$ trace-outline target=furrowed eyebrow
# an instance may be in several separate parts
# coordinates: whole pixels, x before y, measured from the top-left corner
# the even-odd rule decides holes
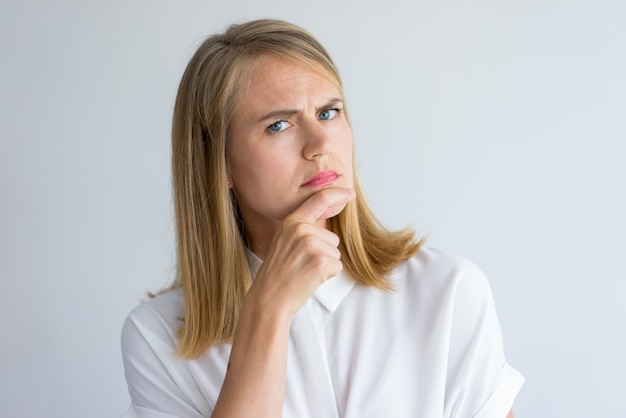
[[[268,120],[282,118],[286,118],[290,116],[292,116],[300,112],[299,110],[293,109],[279,109],[270,112],[261,117],[258,122],[260,123]]]
[[[317,109],[318,112],[323,110],[332,108],[340,106],[344,107],[343,106],[343,100],[339,98],[334,98],[328,101],[326,105],[322,106],[321,108]]]
[[[283,118],[287,118],[296,114],[300,113],[300,110],[294,109],[278,109],[270,112],[262,116],[258,121],[259,123],[264,122],[268,120]],[[327,109],[343,105],[343,100],[339,98],[334,98],[329,100],[326,104],[316,110],[318,112]]]

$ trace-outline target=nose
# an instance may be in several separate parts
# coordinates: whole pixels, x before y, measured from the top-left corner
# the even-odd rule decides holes
[[[308,160],[313,160],[317,158],[323,157],[333,152],[331,137],[330,133],[324,128],[320,122],[316,120],[317,121],[306,124],[304,132],[305,137],[303,151],[304,158]]]

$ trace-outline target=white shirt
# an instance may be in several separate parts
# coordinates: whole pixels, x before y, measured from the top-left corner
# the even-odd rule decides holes
[[[396,268],[389,277],[396,291],[389,293],[357,284],[343,273],[325,282],[298,312],[292,321],[289,339],[286,390],[284,400],[283,417],[304,418],[423,418],[450,417],[505,418],[524,380],[522,376],[505,362],[501,333],[490,288],[482,272],[469,261],[438,250],[421,248],[416,255]],[[122,351],[131,404],[123,418],[210,417],[225,375],[230,352],[230,344],[214,346],[201,359],[188,361],[172,356],[176,345],[175,331],[180,327],[183,310],[182,292],[174,290],[141,304],[129,316],[122,331]],[[255,275],[261,261],[249,252],[250,271]]]

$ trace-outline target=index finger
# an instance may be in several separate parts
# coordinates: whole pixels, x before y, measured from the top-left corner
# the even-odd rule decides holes
[[[356,195],[353,189],[349,188],[330,187],[319,191],[312,195],[290,214],[289,217],[295,217],[306,222],[313,223],[322,219],[327,219],[341,212],[346,204],[354,199]]]

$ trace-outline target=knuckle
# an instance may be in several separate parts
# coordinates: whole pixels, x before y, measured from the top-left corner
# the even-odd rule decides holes
[[[293,233],[300,236],[306,236],[308,232],[308,227],[305,223],[301,222],[295,222],[292,226]]]
[[[314,250],[317,246],[317,240],[315,236],[311,235],[304,235],[301,239],[302,244],[305,249],[310,250]],[[313,256],[317,256],[317,254]]]
[[[326,266],[327,262],[326,257],[319,253],[316,253],[311,257],[310,262],[313,269],[318,270],[324,270]]]

